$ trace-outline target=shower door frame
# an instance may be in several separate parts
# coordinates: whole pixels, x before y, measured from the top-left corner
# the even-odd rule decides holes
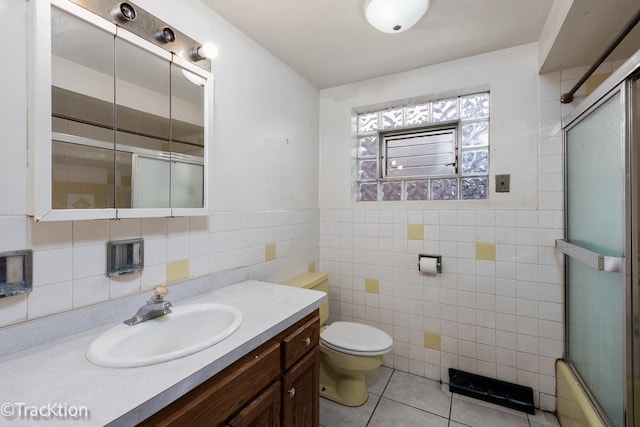
[[[562,120],[564,152],[564,205],[565,239],[568,231],[567,132],[594,111],[619,92],[623,115],[620,119],[623,132],[623,148],[625,175],[624,182],[624,225],[624,281],[625,291],[623,332],[625,381],[623,407],[625,419],[625,427],[632,427],[640,423],[640,391],[637,384],[640,373],[640,345],[639,328],[640,305],[639,301],[640,291],[638,268],[638,197],[636,193],[640,188],[637,157],[640,153],[640,119],[634,121],[634,107],[640,107],[638,100],[640,88],[640,70],[640,49],[591,94],[570,114]],[[565,251],[565,355],[567,363],[596,410],[605,425],[611,425],[610,421],[570,359],[569,320],[569,300],[568,271],[566,260],[568,256]]]

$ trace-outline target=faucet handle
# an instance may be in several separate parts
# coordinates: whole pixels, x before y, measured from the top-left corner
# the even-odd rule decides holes
[[[169,293],[167,286],[163,286],[159,285],[161,286],[157,286],[152,289],[152,300],[156,302],[160,302],[163,301],[164,297]]]

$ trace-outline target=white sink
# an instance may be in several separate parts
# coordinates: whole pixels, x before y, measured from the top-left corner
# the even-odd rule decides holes
[[[93,341],[86,351],[86,356],[89,361],[99,366],[120,368],[146,366],[187,356],[207,348],[227,338],[238,329],[242,321],[242,314],[236,308],[222,304],[205,303],[172,307],[172,313],[131,326],[120,324],[108,330]]]

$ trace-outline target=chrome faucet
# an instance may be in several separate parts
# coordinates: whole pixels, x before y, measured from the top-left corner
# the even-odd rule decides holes
[[[164,286],[155,286],[152,291],[152,296],[144,306],[140,307],[135,315],[131,318],[123,321],[127,325],[132,326],[154,318],[162,316],[171,313],[170,307],[172,306],[171,302],[163,300],[168,293],[168,289]]]

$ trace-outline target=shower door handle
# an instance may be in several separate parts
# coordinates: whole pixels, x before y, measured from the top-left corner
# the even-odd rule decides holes
[[[584,248],[580,246],[570,243],[563,239],[557,239],[555,242],[555,247],[566,255],[579,261],[597,270],[607,272],[624,272],[625,266],[625,258],[602,255]]]

